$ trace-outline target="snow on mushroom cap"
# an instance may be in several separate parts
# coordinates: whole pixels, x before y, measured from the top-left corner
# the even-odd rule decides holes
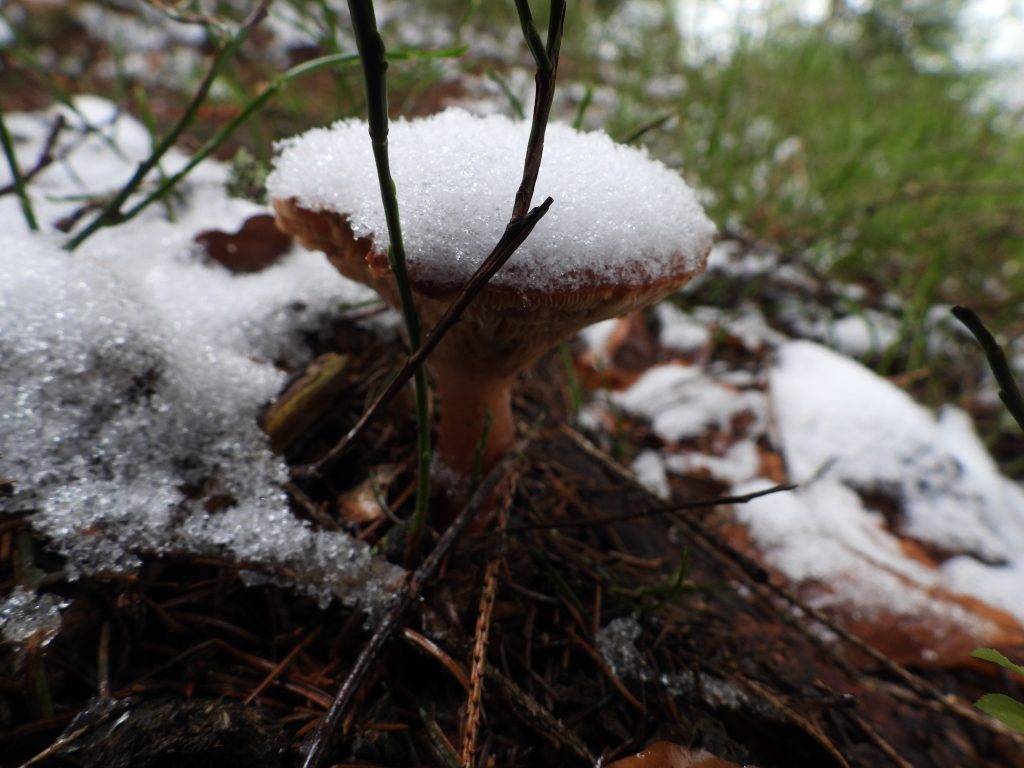
[[[643,284],[672,274],[699,270],[716,230],[687,185],[677,174],[639,149],[616,144],[603,132],[584,133],[558,123],[548,126],[543,159],[534,201],[553,196],[555,203],[524,244],[492,281],[497,285],[535,290],[575,289],[591,281]],[[461,109],[450,109],[428,118],[392,123],[389,139],[392,171],[397,188],[410,274],[414,280],[460,283],[468,279],[497,241],[507,222],[521,173],[530,124],[498,116],[477,117]],[[356,236],[373,236],[375,250],[383,252],[389,243],[367,127],[363,121],[347,120],[280,142],[275,168],[267,182],[270,196],[279,199],[295,198],[303,207],[346,214]]]

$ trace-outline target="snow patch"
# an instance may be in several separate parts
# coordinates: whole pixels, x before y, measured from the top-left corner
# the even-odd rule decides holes
[[[978,439],[967,417],[949,408],[939,420],[895,386],[855,362],[812,342],[794,341],[778,351],[778,361],[770,376],[771,393],[786,461],[793,481],[803,482],[821,472],[859,490],[892,494],[901,504],[903,534],[954,552],[967,552],[990,561],[1009,561],[1024,552],[1024,490],[1000,475]]]
[[[371,293],[337,275],[320,255],[297,249],[260,273],[236,276],[203,258],[191,239],[201,230],[215,227],[233,231],[258,207],[225,196],[223,165],[207,162],[198,167],[172,223],[156,208],[119,227],[100,231],[73,255],[61,251],[56,233],[26,234],[14,196],[0,200],[0,361],[0,470],[38,511],[29,520],[67,560],[67,575],[134,569],[143,555],[180,552],[222,556],[260,572],[260,578],[287,584],[326,603],[334,596],[374,611],[384,606],[403,571],[372,556],[368,547],[341,532],[318,531],[294,516],[282,488],[288,469],[270,450],[256,422],[259,411],[280,389],[286,376],[272,361],[298,362],[307,354],[297,335],[343,304],[363,301]],[[105,188],[118,183],[142,128],[101,100],[78,100],[81,121],[107,121],[111,142],[90,134],[74,146],[66,162],[89,176],[85,180],[58,163],[32,183],[60,196],[77,193],[84,182]],[[47,130],[47,121],[19,115],[19,129]],[[30,146],[40,137],[29,132],[24,143]]]
[[[624,391],[612,393],[611,402],[632,415],[648,419],[655,434],[669,443],[702,435],[709,426],[728,430],[733,418],[749,411],[758,423],[766,417],[766,402],[763,393],[751,391],[739,391],[719,383],[697,368],[673,363],[651,367],[632,387]]]

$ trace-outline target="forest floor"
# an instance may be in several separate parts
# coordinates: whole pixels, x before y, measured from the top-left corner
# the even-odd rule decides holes
[[[741,56],[711,76],[649,71],[669,37],[656,3],[638,3],[628,20],[596,11],[569,36],[558,116],[640,141],[700,182],[723,231],[705,276],[650,312],[596,325],[519,379],[515,407],[523,440],[496,493],[503,519],[465,536],[371,669],[332,756],[335,765],[459,765],[466,720],[478,720],[477,765],[594,765],[637,752],[656,738],[706,750],[728,762],[761,766],[1024,766],[1024,743],[970,705],[983,692],[1021,693],[1018,681],[968,657],[977,645],[1024,649],[1020,591],[1024,569],[1024,440],[1008,424],[977,351],[941,303],[953,298],[977,305],[1008,336],[1021,327],[1019,275],[1008,269],[994,288],[991,271],[1018,260],[1010,215],[1019,192],[1002,175],[1024,145],[1012,128],[994,142],[990,116],[946,103],[1000,161],[933,182],[911,175],[916,153],[891,175],[905,208],[883,222],[857,207],[880,182],[842,156],[821,174],[822,136],[794,134],[778,114],[743,138],[754,104],[697,115],[756,65]],[[413,409],[399,399],[327,479],[287,477],[336,443],[403,355],[393,314],[272,229],[259,193],[271,139],[362,110],[358,72],[320,73],[283,94],[166,200],[65,257],[58,246],[148,152],[152,136],[177,115],[211,51],[196,27],[98,2],[56,6],[10,3],[3,8],[18,35],[0,79],[11,134],[46,233],[28,235],[11,191],[0,197],[0,310],[4,422],[0,533],[0,739],[2,764],[112,766],[295,765],[336,690],[376,627],[407,561],[405,537],[415,479]],[[395,65],[395,115],[425,115],[449,105],[516,112],[530,84],[512,17],[463,18],[439,27],[416,15],[440,13],[428,5],[383,16],[400,44],[433,48],[468,41],[470,55]],[[277,70],[346,41],[327,4],[287,3],[227,73],[160,173],[171,174]],[[342,361],[312,406],[318,416],[270,454],[256,425],[303,374]],[[947,230],[929,232],[909,256],[901,234],[948,215],[947,201],[918,191],[951,184],[1004,192],[995,207],[958,197],[955,227],[980,239],[954,242]],[[854,54],[806,40],[761,53],[782,68],[799,50],[809,71]],[[693,504],[791,483],[800,488],[729,506]],[[590,34],[615,44],[607,59],[583,56]],[[990,247],[966,271],[947,269],[982,240]],[[843,196],[821,196],[829,175],[846,167]],[[483,664],[474,664],[481,613],[490,635]],[[950,83],[922,80],[914,94],[926,101]],[[903,64],[883,53],[869,65],[894,72]],[[872,144],[888,159],[890,134],[875,132]],[[918,126],[921,143],[937,142],[936,125]],[[54,429],[19,433],[43,416]]]

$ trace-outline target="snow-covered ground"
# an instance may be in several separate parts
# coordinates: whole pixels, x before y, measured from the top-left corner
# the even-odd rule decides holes
[[[795,325],[833,346],[790,336],[771,325],[754,305],[731,311],[699,306],[689,314],[664,304],[656,312],[662,357],[679,356],[651,367],[626,388],[599,396],[581,413],[581,423],[593,429],[612,429],[620,413],[648,421],[662,445],[640,452],[633,465],[638,477],[660,496],[669,497],[672,475],[711,477],[738,494],[786,481],[800,484],[796,491],[766,497],[736,508],[734,517],[744,528],[740,540],[799,587],[814,605],[834,610],[859,632],[910,661],[948,663],[962,658],[972,645],[1022,642],[1024,619],[1024,487],[1000,474],[965,413],[950,406],[935,414],[852,357],[862,345],[820,329],[827,324],[819,309],[807,308],[818,322]],[[753,258],[724,243],[711,258],[714,270],[740,280],[754,271],[786,269],[768,254]],[[584,334],[589,364],[609,370],[622,335],[611,321]],[[743,347],[750,363],[702,362],[715,334],[725,332]],[[684,290],[699,303],[700,284]]]
[[[135,568],[141,555],[177,551],[217,554],[250,565],[253,580],[274,579],[322,598],[380,607],[402,573],[341,532],[316,531],[293,516],[282,486],[287,468],[269,449],[256,423],[257,412],[280,390],[286,376],[272,361],[304,362],[294,335],[344,304],[364,300],[365,290],[338,277],[321,256],[296,248],[275,265],[255,274],[235,275],[203,258],[192,238],[203,229],[233,231],[262,207],[227,196],[222,164],[201,163],[174,202],[174,221],[157,205],[125,225],[100,232],[73,255],[60,249],[65,236],[52,227],[97,194],[115,189],[150,148],[145,129],[101,99],[81,96],[56,149],[60,159],[32,180],[30,193],[45,232],[29,234],[14,195],[0,196],[0,475],[16,484],[15,504],[68,560],[68,575]],[[618,390],[598,392],[580,417],[592,430],[611,428],[619,412],[650,421],[659,444],[640,453],[634,468],[660,495],[671,493],[673,475],[710,476],[738,491],[788,479],[801,484],[797,492],[769,497],[735,510],[749,545],[822,607],[836,610],[866,634],[871,621],[886,621],[918,639],[911,652],[920,660],[952,660],[974,645],[1021,638],[1024,613],[1024,490],[998,473],[965,414],[952,408],[935,415],[852,358],[890,337],[889,315],[879,312],[852,320],[793,307],[788,332],[772,326],[752,303],[728,311],[701,305],[686,314],[669,302],[654,310],[664,360]],[[740,281],[769,271],[799,285],[807,278],[769,252],[753,254],[725,243],[712,254],[712,270]],[[56,113],[9,115],[22,167],[32,166]],[[630,328],[615,319],[584,331],[585,363],[606,369]],[[5,634],[17,633],[21,619],[52,625],[58,605],[16,594],[0,607]],[[746,352],[744,363],[709,359],[707,351],[723,333]],[[172,151],[163,170],[172,172],[188,159]],[[700,281],[685,290],[699,298]]]
[[[233,231],[264,208],[225,194],[226,169],[216,162],[204,162],[186,182],[183,201],[175,204],[173,222],[158,204],[127,224],[102,231],[72,255],[60,247],[65,237],[52,226],[91,196],[116,189],[150,149],[144,128],[99,98],[77,98],[77,113],[63,110],[71,127],[61,135],[56,154],[69,153],[32,180],[30,196],[45,232],[29,234],[15,195],[0,197],[0,451],[0,475],[16,485],[16,505],[33,510],[32,525],[68,558],[67,575],[131,570],[142,555],[180,551],[216,554],[252,566],[251,578],[289,583],[328,602],[333,596],[374,609],[385,603],[401,571],[372,556],[366,546],[339,532],[315,531],[292,514],[282,485],[288,474],[283,461],[272,453],[256,422],[260,409],[278,393],[287,375],[272,362],[294,358],[297,332],[314,327],[323,314],[368,297],[363,288],[339,279],[322,257],[298,249],[259,274],[235,275],[204,258],[192,238],[208,228]],[[7,116],[23,168],[31,166],[56,113]],[[172,151],[164,168],[171,173],[188,159]],[[0,172],[0,185],[9,181],[6,166]]]

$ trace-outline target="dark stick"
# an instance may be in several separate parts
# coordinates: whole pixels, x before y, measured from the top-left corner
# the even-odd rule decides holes
[[[535,76],[535,94],[530,136],[525,157],[522,181],[516,195],[513,210],[513,220],[524,216],[530,207],[535,189],[543,153],[544,136],[549,118],[555,90],[560,48],[566,8],[566,0],[551,0],[546,52],[548,67],[538,66]],[[524,32],[528,29],[538,38],[526,1],[517,3]],[[527,33],[528,43],[531,36]]]
[[[565,0],[552,0],[546,50],[548,67],[538,66],[533,116],[525,157],[522,181],[516,195],[511,218],[497,244],[460,292],[419,348],[408,357],[397,375],[364,412],[356,423],[329,452],[313,464],[293,469],[294,477],[317,476],[348,450],[383,406],[397,394],[441,341],[445,334],[458,320],[475,297],[525,240],[553,202],[549,197],[540,205],[528,210],[533,197],[543,152],[543,144],[555,88],[558,59],[566,9]],[[516,3],[529,44],[531,30],[536,33],[531,16],[522,16],[524,3]]]
[[[730,504],[743,504],[762,497],[785,491],[793,490],[798,487],[793,484],[782,484],[746,494],[703,499],[675,504],[662,505],[646,511],[598,517],[520,525],[506,529],[508,533],[521,531],[593,526],[627,521],[660,515],[677,513],[682,511],[707,508]]]
[[[319,768],[328,753],[339,725],[354,697],[365,680],[373,663],[400,627],[401,619],[416,602],[460,537],[485,506],[489,498],[506,475],[514,462],[518,461],[526,446],[521,446],[519,450],[509,454],[492,469],[478,487],[467,504],[445,532],[433,550],[409,579],[398,598],[359,655],[324,718],[318,727],[311,746],[303,764],[303,768]]]
[[[956,306],[951,309],[953,315],[972,333],[984,351],[990,367],[1000,388],[999,395],[1002,401],[1023,431],[1024,429],[1024,398],[1009,367],[1004,351],[974,311],[965,307]]]
[[[348,0],[349,9],[365,79],[368,124],[390,244],[388,255],[390,267],[394,275],[411,351],[415,354],[422,345],[421,328],[406,267],[406,256],[396,189],[391,173],[388,146],[389,121],[388,116],[387,59],[385,46],[378,29],[372,0]],[[409,554],[417,551],[429,504],[431,452],[431,425],[426,373],[421,365],[414,372],[417,425],[417,487],[414,511],[409,536]]]

